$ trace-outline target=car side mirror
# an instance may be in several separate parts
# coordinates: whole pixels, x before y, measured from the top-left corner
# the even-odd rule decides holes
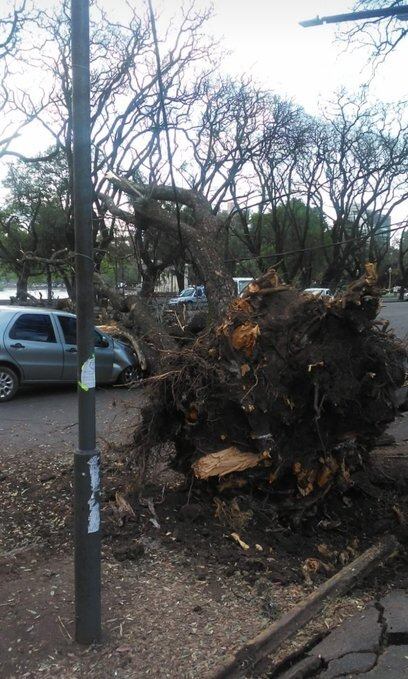
[[[97,346],[101,348],[108,348],[110,345],[109,340],[105,337],[101,337],[99,341]]]

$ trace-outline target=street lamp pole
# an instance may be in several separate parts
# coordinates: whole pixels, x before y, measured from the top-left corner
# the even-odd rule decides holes
[[[368,21],[374,19],[380,19],[390,17],[396,18],[402,21],[408,20],[408,5],[400,6],[393,5],[389,7],[370,10],[365,10],[321,17],[318,16],[312,19],[299,22],[301,26],[306,28],[331,23],[339,23],[355,21]]]
[[[389,292],[391,292],[392,280],[392,267],[390,266],[388,270],[389,278],[388,284],[388,288]]]
[[[75,640],[83,644],[90,644],[99,640],[101,633],[100,568],[101,535],[100,524],[100,455],[96,448],[95,401],[94,317],[92,204],[93,190],[91,178],[89,26],[89,0],[71,0],[72,89],[73,159],[73,205],[74,209],[77,327],[78,373],[78,447],[74,455],[74,511],[75,515],[74,530],[75,554]]]

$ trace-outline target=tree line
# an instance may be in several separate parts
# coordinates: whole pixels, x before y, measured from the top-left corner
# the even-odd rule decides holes
[[[273,265],[285,281],[306,287],[316,283],[335,288],[361,273],[366,259],[376,260],[385,280],[389,265],[396,267],[401,285],[408,286],[407,245],[403,220],[395,234],[395,247],[391,247],[388,230],[396,207],[401,211],[407,199],[408,140],[406,118],[402,105],[373,104],[365,88],[356,94],[339,91],[317,117],[308,115],[298,104],[264,89],[247,77],[233,79],[222,74],[223,48],[206,31],[211,14],[191,4],[166,25],[139,7],[127,6],[126,22],[114,22],[96,2],[92,7],[91,62],[93,230],[96,273],[141,284],[141,297],[150,298],[162,273],[171,267],[182,287],[186,262],[193,281],[210,285],[215,270],[226,272],[213,285],[229,288],[231,275],[258,275]],[[71,197],[72,177],[72,93],[70,55],[69,2],[65,0],[55,10],[35,11],[25,3],[17,3],[0,20],[0,154],[8,163],[0,200],[0,273],[16,276],[18,298],[25,300],[30,279],[41,275],[51,285],[53,277],[64,281],[71,298],[75,300],[74,235]],[[45,141],[39,157],[18,150],[18,136],[31,134]],[[152,21],[158,21],[159,41],[153,40]]]

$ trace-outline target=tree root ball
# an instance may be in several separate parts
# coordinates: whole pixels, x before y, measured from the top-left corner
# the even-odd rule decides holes
[[[344,492],[353,484],[353,474],[369,466],[369,450],[395,416],[397,404],[396,391],[405,381],[406,349],[381,322],[376,320],[380,297],[374,265],[367,264],[365,275],[349,287],[344,295],[329,299],[307,295],[280,283],[275,271],[271,270],[249,286],[244,295],[232,302],[224,319],[202,333],[192,345],[166,355],[166,368],[153,379],[148,406],[143,411],[142,422],[135,434],[135,455],[143,454],[144,460],[154,445],[170,441],[174,444],[173,467],[203,483],[215,485],[217,492],[242,493],[246,489],[260,492],[288,507],[301,503],[313,504],[334,489]]]

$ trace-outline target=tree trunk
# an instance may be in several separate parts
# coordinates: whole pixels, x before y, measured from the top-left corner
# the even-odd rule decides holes
[[[184,242],[188,245],[189,254],[195,269],[199,275],[201,284],[205,286],[209,312],[209,320],[213,322],[223,318],[228,307],[235,294],[234,282],[223,260],[218,241],[220,222],[218,218],[212,214],[211,206],[203,196],[195,191],[165,186],[157,186],[139,187],[131,181],[108,174],[109,181],[133,199],[134,215],[119,208],[108,198],[104,196],[105,203],[110,212],[127,223],[140,223],[144,230],[155,229],[178,237],[181,231]],[[163,210],[159,202],[174,201],[175,190],[181,203],[192,209],[193,215],[193,225],[182,221],[178,224],[174,218]],[[139,200],[144,190],[148,196],[144,201]]]
[[[148,299],[153,296],[158,277],[158,272],[156,267],[146,267],[142,272],[142,285],[140,294],[144,299]]]
[[[62,277],[70,300],[75,303],[76,299],[76,285],[75,276],[73,273],[71,276],[66,273],[62,273]]]
[[[27,302],[28,296],[28,273],[24,268],[22,272],[20,272],[17,279],[16,290],[16,297],[19,302]]]
[[[147,337],[161,350],[174,350],[176,346],[175,342],[171,336],[163,328],[157,321],[154,315],[148,307],[145,300],[139,295],[130,295],[124,298],[110,285],[106,284],[101,275],[95,272],[94,277],[95,286],[102,294],[108,298],[116,312],[125,316],[123,321],[136,337]],[[159,356],[156,360],[160,360],[160,351]]]
[[[184,289],[185,285],[185,278],[184,265],[183,268],[176,268],[175,270],[175,274],[177,282],[177,284],[179,292],[180,292]]]
[[[53,297],[52,288],[52,273],[49,265],[48,264],[46,268],[47,284],[47,299],[49,303],[52,301],[52,295]]]

